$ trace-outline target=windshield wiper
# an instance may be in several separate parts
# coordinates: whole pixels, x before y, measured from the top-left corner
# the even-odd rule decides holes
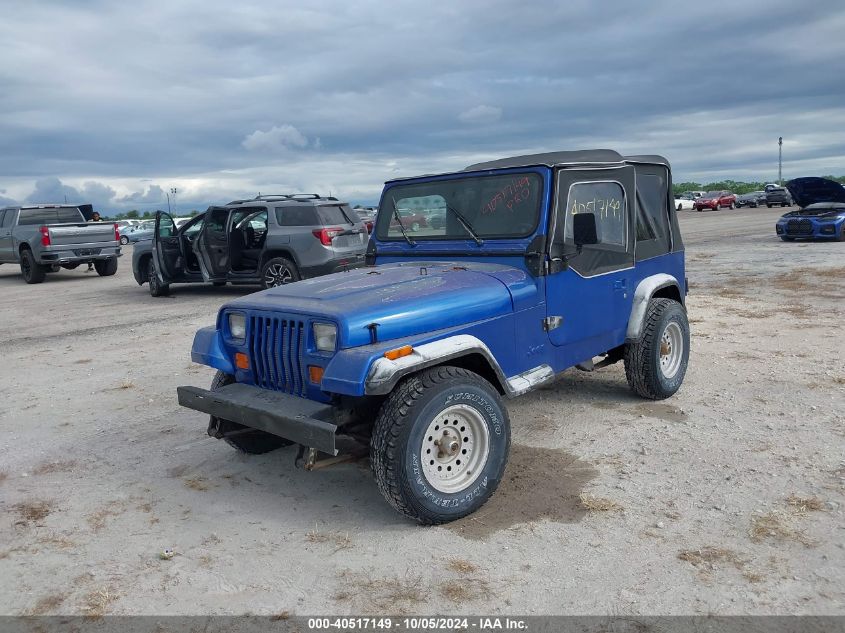
[[[458,219],[479,247],[484,244],[483,240],[478,236],[464,216],[453,207],[447,205],[447,210],[452,212]]]
[[[398,224],[403,237],[409,245],[413,246],[417,245],[415,241],[410,239],[407,234],[404,225],[401,220],[396,203],[395,198],[391,197],[392,204],[393,208],[393,214]]]

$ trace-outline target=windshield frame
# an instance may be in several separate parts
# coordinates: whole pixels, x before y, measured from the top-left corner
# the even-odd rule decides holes
[[[410,186],[414,187],[431,183],[446,182],[487,178],[524,176],[535,178],[537,187],[535,216],[530,230],[520,233],[491,235],[478,233],[478,237],[484,242],[493,241],[522,241],[534,235],[543,220],[543,209],[548,195],[546,177],[539,167],[527,166],[486,172],[462,172],[397,180],[387,182],[380,200],[372,235],[378,243],[409,243],[401,234],[390,235],[390,226],[394,216],[394,199],[398,191]],[[473,242],[474,238],[468,231],[462,235],[427,235],[414,232],[407,235],[417,244],[459,242]]]

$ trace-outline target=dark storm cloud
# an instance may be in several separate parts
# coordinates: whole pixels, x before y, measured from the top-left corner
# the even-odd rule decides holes
[[[181,203],[196,206],[272,188],[323,189],[371,200],[386,177],[461,167],[477,159],[541,150],[606,146],[626,152],[663,153],[671,159],[678,179],[743,178],[768,180],[776,175],[777,137],[783,135],[786,174],[844,173],[845,92],[837,67],[845,55],[845,5],[835,0],[803,4],[763,1],[693,3],[555,2],[522,3],[474,0],[447,5],[406,2],[313,2],[306,7],[276,3],[29,3],[6,9],[0,32],[6,45],[0,65],[0,184],[18,198],[67,194],[67,187],[112,205],[161,204],[167,187],[179,185]],[[97,180],[104,189],[86,188],[83,183]]]

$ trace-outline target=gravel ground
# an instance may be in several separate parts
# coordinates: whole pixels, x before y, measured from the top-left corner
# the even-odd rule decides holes
[[[845,346],[842,335],[845,243],[783,243],[773,236],[773,222],[782,210],[753,209],[682,215],[690,282],[689,311],[693,332],[691,364],[682,390],[667,402],[646,402],[629,394],[621,365],[590,373],[567,371],[554,384],[509,403],[514,445],[506,479],[491,502],[474,516],[444,527],[421,528],[404,521],[381,499],[364,460],[309,473],[294,469],[292,448],[248,458],[205,435],[206,417],[177,406],[174,388],[181,383],[208,387],[213,372],[189,361],[193,331],[212,322],[219,304],[247,292],[248,288],[174,287],[174,298],[153,299],[132,280],[130,248],[113,278],[65,270],[37,286],[24,285],[15,266],[0,266],[2,364],[0,376],[0,613],[11,614],[393,613],[612,614],[845,614],[845,441]],[[164,548],[173,548],[172,559],[159,558]]]

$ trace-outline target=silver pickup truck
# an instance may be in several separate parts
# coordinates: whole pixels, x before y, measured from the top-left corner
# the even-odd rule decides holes
[[[0,208],[0,263],[18,263],[25,281],[30,284],[41,283],[48,272],[56,272],[63,268],[71,270],[82,264],[92,263],[99,275],[110,276],[116,273],[120,252],[119,237],[115,224],[106,222],[88,223],[78,206],[56,204],[10,207]]]

